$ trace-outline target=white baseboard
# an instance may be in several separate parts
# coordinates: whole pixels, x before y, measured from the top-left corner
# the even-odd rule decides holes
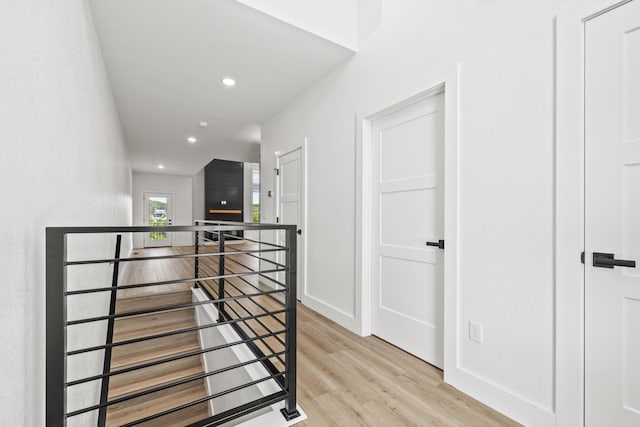
[[[555,415],[552,411],[526,399],[508,390],[488,381],[461,368],[453,368],[445,370],[444,377],[445,382],[449,384],[464,393],[521,424],[528,427],[548,427],[555,426]]]
[[[360,325],[355,316],[342,310],[311,295],[305,293],[302,297],[301,302],[313,310],[344,327],[356,334],[360,335]]]

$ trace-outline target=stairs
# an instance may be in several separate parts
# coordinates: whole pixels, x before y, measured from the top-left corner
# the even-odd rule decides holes
[[[203,398],[207,396],[204,380],[198,379],[181,385],[158,391],[110,406],[107,411],[106,426],[119,426]],[[203,373],[200,354],[112,376],[109,385],[109,400],[129,396],[192,377]],[[186,354],[200,349],[197,331],[116,347],[112,350],[111,372],[143,364]],[[114,342],[137,338],[196,326],[193,307],[118,319],[114,322]],[[137,289],[133,292],[119,292],[116,308],[116,313],[128,312],[190,303],[192,299],[190,287],[186,285],[178,287],[166,288],[160,286]],[[208,403],[204,402],[159,418],[137,425],[148,426],[184,426],[209,416]]]

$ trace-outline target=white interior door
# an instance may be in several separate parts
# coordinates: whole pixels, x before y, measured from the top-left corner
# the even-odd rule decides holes
[[[443,368],[443,316],[444,250],[436,246],[428,246],[427,242],[434,244],[444,237],[444,94],[440,93],[372,122],[372,252],[372,333],[438,367]]]
[[[149,193],[145,192],[143,196],[144,207],[143,212],[144,217],[142,222],[147,226],[166,226],[172,224],[172,194],[168,193]],[[172,246],[172,233],[162,232],[152,232],[144,234],[144,247],[151,247]]]
[[[612,426],[621,427],[640,426],[640,269],[623,260],[640,262],[640,0],[635,0],[586,22],[585,106],[585,308],[585,426]],[[629,266],[611,266],[612,262]],[[593,266],[596,260],[602,267]]]
[[[303,201],[304,193],[303,168],[302,149],[300,148],[278,157],[278,209],[279,223],[287,225],[295,224],[297,228],[297,291],[298,299],[302,298],[304,271],[304,241],[305,237],[303,228],[304,226],[304,205]],[[280,243],[284,244],[284,235],[280,235]]]

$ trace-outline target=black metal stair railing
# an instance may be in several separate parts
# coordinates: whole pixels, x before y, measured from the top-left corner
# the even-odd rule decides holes
[[[240,384],[234,383],[192,401],[178,403],[119,425],[131,426],[176,415],[202,404],[210,404],[218,399],[267,382],[277,385],[277,390],[207,415],[195,421],[191,417],[188,426],[213,426],[223,424],[276,404],[282,405],[282,413],[287,420],[299,416],[296,406],[296,256],[296,226],[251,224],[203,221],[190,226],[136,227],[50,227],[46,232],[46,426],[64,426],[77,417],[92,414],[98,426],[108,425],[109,410],[138,398],[152,398],[158,393],[198,381],[222,377],[231,371],[257,365],[262,367],[265,374]],[[152,232],[191,233],[194,237],[194,246],[176,253],[133,257],[120,257],[121,236],[117,238],[115,258],[66,259],[71,239],[79,235],[84,239],[96,235],[127,235]],[[251,358],[157,385],[118,397],[109,398],[109,382],[120,375],[157,367],[170,368],[172,363],[192,357],[207,357],[238,346],[248,349]],[[168,337],[178,337],[229,326],[235,333],[235,338],[228,342],[218,343],[129,365],[113,368],[110,357],[115,350],[130,345],[140,345]],[[114,335],[114,323],[146,315],[160,315],[184,309],[195,311],[206,307],[215,308],[218,316],[209,322],[170,330],[153,331],[143,336],[120,338]],[[154,287],[168,287],[178,284],[186,284],[203,292],[205,299],[165,304],[157,307],[116,310],[116,292]],[[118,283],[118,268],[126,262],[132,269],[141,264],[162,261],[193,263],[192,273],[182,277],[144,282]],[[111,286],[99,282],[85,286],[68,288],[68,269],[106,265],[114,263]],[[105,325],[107,341],[68,348],[68,332],[84,325]],[[103,357],[99,372],[76,378],[68,378],[67,364],[70,357],[98,354]],[[81,297],[86,310],[86,299],[107,293],[109,297],[109,313],[97,312],[71,319],[67,318],[67,311]],[[98,383],[96,401],[79,406],[76,401],[67,397],[71,389]],[[285,234],[282,244],[259,239],[239,238],[236,231],[266,231]]]
[[[113,271],[111,284],[113,288],[110,295],[109,314],[111,315],[115,314],[117,299],[117,290],[119,275],[119,260],[121,251],[122,235],[118,234],[116,237],[115,260],[113,264]],[[100,404],[106,404],[108,400],[109,382],[111,376],[106,376],[102,378],[100,400]],[[108,347],[104,350],[103,367],[103,374],[108,374],[111,370],[112,348]],[[109,319],[107,328],[106,339],[106,345],[109,345],[113,342],[115,319]],[[105,427],[106,423],[106,414],[107,406],[100,407],[98,418],[98,427]]]

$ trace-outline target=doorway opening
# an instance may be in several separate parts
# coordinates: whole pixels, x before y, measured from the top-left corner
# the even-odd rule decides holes
[[[374,334],[444,370],[445,381],[455,386],[466,380],[464,372],[457,367],[456,358],[458,333],[457,328],[458,192],[458,65],[434,75],[422,84],[398,94],[395,102],[380,102],[364,108],[358,116],[357,177],[357,206],[356,251],[357,257],[355,322],[363,336]]]
[[[640,103],[640,1],[584,0],[563,11],[558,17],[558,34],[556,164],[556,272],[556,425],[603,425],[636,426],[640,421],[640,389],[638,381],[640,370],[635,362],[640,354],[640,341],[636,332],[640,310],[639,276],[635,264],[640,261],[639,230],[636,219],[640,210],[637,195],[640,178],[638,171],[640,163],[640,129],[632,118],[638,115]]]
[[[144,225],[149,226],[168,226],[172,224],[172,193],[150,193],[146,192],[143,194],[144,212]],[[172,234],[164,231],[155,231],[144,234],[144,247],[155,247],[172,246]]]
[[[304,302],[305,292],[305,260],[306,256],[305,197],[306,182],[305,161],[305,150],[303,146],[283,154],[278,154],[276,158],[276,176],[277,180],[276,191],[277,222],[281,224],[295,224],[297,228],[297,299]],[[280,245],[285,243],[285,235],[281,232],[277,238]],[[285,261],[282,258],[279,262]]]

